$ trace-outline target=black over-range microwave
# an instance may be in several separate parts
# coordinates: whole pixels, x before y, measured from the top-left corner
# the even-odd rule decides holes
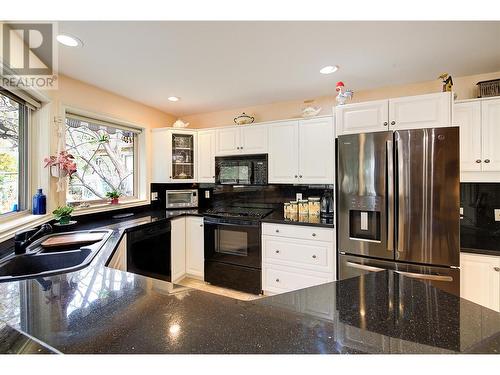
[[[268,158],[267,154],[258,154],[256,155],[243,155],[220,157],[215,157],[216,173],[216,183],[226,185],[267,185],[268,181]]]

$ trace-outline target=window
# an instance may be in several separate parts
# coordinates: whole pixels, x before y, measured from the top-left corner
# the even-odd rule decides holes
[[[26,135],[29,111],[27,107],[11,95],[5,92],[0,92],[0,215],[23,210],[27,208],[27,201],[25,196],[27,179],[25,171],[27,171],[26,164],[28,159],[25,153],[27,150],[27,139]]]
[[[71,177],[67,191],[67,203],[98,201],[106,200],[106,192],[117,191],[121,194],[121,199],[137,196],[136,170],[137,160],[137,130],[125,128],[119,125],[86,118],[75,115],[67,115],[65,136],[67,152],[74,156],[78,171]]]

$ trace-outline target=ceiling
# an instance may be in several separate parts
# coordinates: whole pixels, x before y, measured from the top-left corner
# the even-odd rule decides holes
[[[440,73],[448,72],[455,76],[500,71],[500,22],[393,22],[365,21],[353,22],[327,21],[321,22],[209,21],[183,22],[179,21],[131,22],[68,21],[59,23],[59,31],[72,34],[83,40],[84,48],[59,47],[59,72],[178,116],[290,100],[299,100],[334,94],[336,81],[343,80],[348,88],[359,90],[435,79]],[[339,65],[341,69],[330,75],[321,75],[318,70],[325,65]],[[179,102],[171,103],[167,99],[170,95],[182,98]]]

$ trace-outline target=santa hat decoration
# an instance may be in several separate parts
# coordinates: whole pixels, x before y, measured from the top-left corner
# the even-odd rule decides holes
[[[336,83],[336,91],[340,91],[343,87],[344,89],[344,83],[341,81],[340,81]]]

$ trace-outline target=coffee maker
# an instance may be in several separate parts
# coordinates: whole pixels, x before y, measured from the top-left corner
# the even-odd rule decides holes
[[[321,216],[324,217],[329,218],[333,218],[334,212],[333,190],[329,189],[325,190],[323,195],[321,199],[320,206]]]

